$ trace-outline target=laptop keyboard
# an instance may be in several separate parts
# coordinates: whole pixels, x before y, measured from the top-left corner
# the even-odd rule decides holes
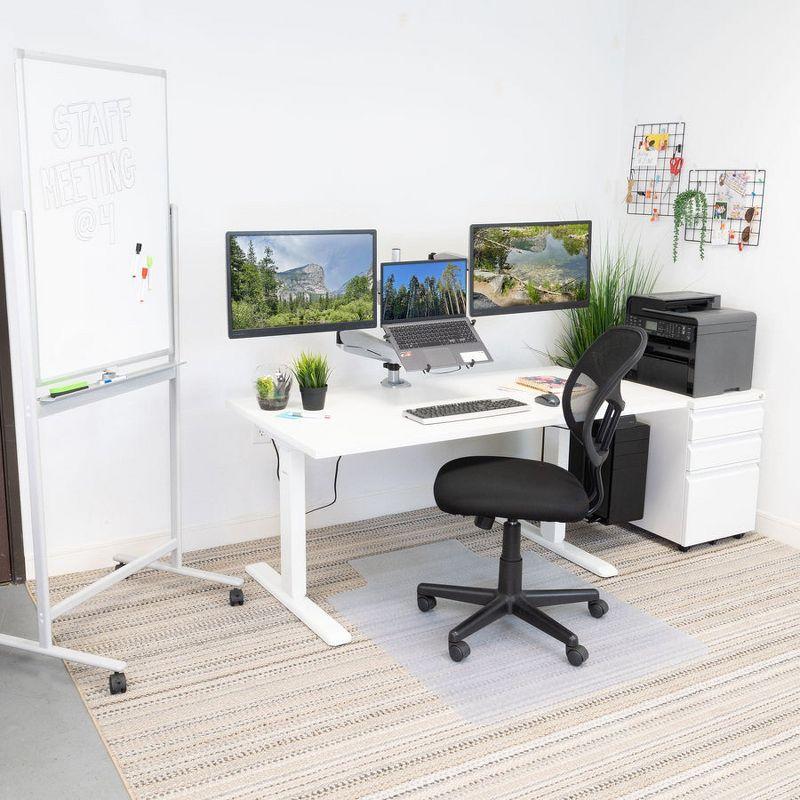
[[[408,324],[392,326],[391,332],[399,348],[406,350],[421,348],[472,343],[477,341],[471,325],[466,319],[457,319],[423,324]]]

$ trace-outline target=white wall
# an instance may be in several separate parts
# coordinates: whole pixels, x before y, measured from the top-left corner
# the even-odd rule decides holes
[[[229,342],[226,333],[224,232],[230,229],[377,227],[380,260],[388,260],[392,246],[402,247],[404,257],[421,257],[432,249],[465,251],[469,223],[519,219],[593,218],[600,234],[621,202],[612,170],[626,133],[622,125],[624,7],[622,3],[442,2],[229,2],[206,8],[195,2],[52,2],[19,3],[4,11],[0,39],[0,135],[6,156],[0,164],[0,200],[5,238],[10,236],[10,211],[22,207],[11,49],[17,47],[166,68],[168,77],[172,201],[180,208],[182,343],[187,366],[183,386],[184,513],[189,546],[203,546],[274,531],[277,496],[271,447],[251,444],[252,432],[224,409],[226,395],[247,392],[255,364],[287,360],[302,347],[325,350],[336,369],[330,388],[381,367],[336,351],[331,333]],[[54,572],[102,565],[121,542],[159,536],[167,525],[165,405],[161,387],[45,421],[43,436],[49,544]],[[430,504],[434,472],[455,450],[451,447],[401,451],[390,465],[378,456],[344,459],[340,503],[310,521],[314,525]],[[522,343],[545,348],[560,324],[555,313],[481,319],[480,331],[500,364],[536,363]],[[310,502],[324,501],[330,492],[331,462],[309,465]],[[485,448],[511,447],[513,442],[486,441]]]
[[[643,232],[643,241],[664,256],[661,288],[720,292],[724,305],[754,310],[758,317],[753,384],[768,393],[759,501],[758,530],[800,545],[800,504],[797,492],[796,454],[800,448],[800,431],[795,422],[800,384],[798,369],[800,342],[795,329],[800,299],[800,271],[797,267],[799,161],[796,135],[800,127],[800,76],[797,41],[800,24],[800,4],[788,2],[753,3],[742,1],[698,3],[679,0],[665,8],[628,1],[623,122],[629,130],[637,122],[680,119],[686,122],[685,170],[692,168],[758,168],[767,170],[760,245],[742,250],[729,246],[718,248],[706,247],[706,260],[700,261],[696,244],[682,243],[677,264],[671,264],[671,218],[652,224],[645,218],[629,218],[629,229]],[[630,155],[627,150],[620,173],[618,196],[624,199],[626,174]]]

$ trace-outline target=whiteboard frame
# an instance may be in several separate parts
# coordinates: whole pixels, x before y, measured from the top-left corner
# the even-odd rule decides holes
[[[30,205],[30,177],[25,126],[23,66],[24,51],[17,51],[19,57],[15,65],[20,106],[21,152],[26,209],[13,212],[13,285],[19,324],[19,367],[21,376],[28,485],[31,511],[30,524],[37,597],[37,639],[29,639],[0,633],[0,646],[88,665],[111,671],[110,687],[112,692],[125,691],[125,661],[92,653],[60,647],[53,643],[52,622],[57,618],[136,572],[153,569],[231,587],[230,604],[243,603],[243,578],[183,566],[180,447],[179,277],[178,226],[177,208],[167,200],[168,297],[170,329],[168,349],[131,358],[121,363],[150,360],[162,356],[169,356],[167,363],[148,367],[128,375],[126,379],[60,397],[52,401],[39,395],[43,385],[39,373],[38,346]],[[45,511],[39,425],[42,418],[143,388],[157,383],[167,383],[169,395],[169,452],[170,518],[168,540],[144,555],[136,556],[116,555],[117,568],[55,604],[50,601]],[[26,56],[64,63],[98,66],[159,75],[166,79],[166,72],[41,54]],[[62,377],[75,377],[97,370],[91,369]]]
[[[28,135],[24,66],[26,59],[80,66],[161,77],[165,81],[164,103],[166,152],[164,165],[169,193],[169,141],[166,81],[166,70],[144,67],[17,49],[15,53],[15,63],[20,149],[23,177],[23,199],[27,222],[28,279],[30,290],[30,312],[33,342],[34,373],[37,389],[53,383],[101,372],[106,368],[129,365],[165,357],[172,361],[176,360],[176,325],[175,310],[176,306],[173,257],[172,248],[168,248],[168,282],[169,344],[167,348],[152,352],[139,354],[109,363],[91,365],[68,373],[45,376],[41,374],[39,339],[39,323],[36,304],[36,286],[35,251],[33,240],[33,227],[35,223],[32,211],[32,181]],[[171,229],[169,217],[169,197],[167,197],[167,233],[171,237]]]

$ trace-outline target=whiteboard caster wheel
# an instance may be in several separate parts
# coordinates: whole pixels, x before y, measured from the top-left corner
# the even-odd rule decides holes
[[[232,588],[229,593],[229,602],[231,606],[242,606],[244,603],[244,596],[243,592],[241,588]]]
[[[109,689],[111,694],[114,695],[124,693],[127,691],[127,683],[125,674],[120,672],[114,672],[109,677]]]
[[[116,571],[126,565],[125,562],[116,562],[114,566],[114,571]],[[131,577],[131,576],[127,576],[122,580],[128,580],[129,577]]]

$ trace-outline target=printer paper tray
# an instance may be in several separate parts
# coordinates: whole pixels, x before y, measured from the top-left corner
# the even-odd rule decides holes
[[[637,367],[637,380],[643,384],[684,394],[689,394],[689,365],[687,361],[664,357],[645,353]]]

